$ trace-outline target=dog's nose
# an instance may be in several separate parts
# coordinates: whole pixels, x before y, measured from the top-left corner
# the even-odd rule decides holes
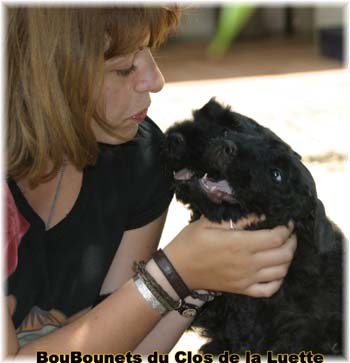
[[[231,156],[235,155],[237,151],[237,147],[233,141],[231,140],[225,140],[224,143],[222,151],[226,156]]]
[[[224,173],[229,165],[234,160],[237,153],[237,145],[231,140],[224,140],[221,138],[217,138],[211,142],[206,152],[205,156],[209,162],[210,166]]]

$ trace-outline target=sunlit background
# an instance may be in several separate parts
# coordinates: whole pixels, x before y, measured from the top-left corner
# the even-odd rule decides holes
[[[153,102],[149,114],[164,131],[174,122],[191,117],[192,110],[201,107],[213,96],[224,103],[232,106],[235,111],[248,115],[274,131],[300,154],[316,180],[319,197],[324,203],[328,216],[340,226],[348,237],[350,233],[350,219],[346,204],[349,200],[349,134],[347,126],[350,118],[350,74],[347,66],[345,40],[348,14],[344,5],[313,4],[309,6],[292,3],[288,5],[266,4],[237,6],[224,3],[189,7],[186,11],[179,29],[155,56],[167,82],[162,92],[153,96]],[[188,223],[189,213],[182,205],[173,200],[161,242],[163,247]],[[185,349],[195,351],[202,343],[194,333],[186,333],[172,352]]]

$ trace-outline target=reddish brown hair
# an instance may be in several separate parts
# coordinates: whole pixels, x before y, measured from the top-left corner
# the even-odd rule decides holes
[[[142,41],[150,34],[150,46],[155,47],[164,41],[169,31],[178,24],[180,13],[177,7],[120,7],[103,8],[71,8],[14,7],[8,8],[7,61],[7,174],[16,179],[28,176],[30,183],[34,186],[55,176],[66,156],[79,170],[96,161],[98,154],[97,142],[91,128],[91,121],[95,114],[96,104],[96,96],[99,92],[103,79],[104,60],[112,57],[129,53],[137,49]],[[101,126],[109,132],[108,123],[96,116]],[[110,41],[108,49],[105,49],[106,34]],[[48,159],[52,167],[48,172]]]

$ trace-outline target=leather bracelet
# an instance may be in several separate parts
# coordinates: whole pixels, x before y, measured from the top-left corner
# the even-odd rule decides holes
[[[167,279],[170,284],[181,299],[183,299],[187,296],[190,295],[190,291],[185,283],[177,272],[172,264],[168,258],[165,254],[162,249],[160,249],[152,256],[154,261],[163,273]]]

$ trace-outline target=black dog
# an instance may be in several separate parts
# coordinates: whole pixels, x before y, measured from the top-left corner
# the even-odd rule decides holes
[[[271,298],[254,298],[232,294],[224,294],[206,305],[194,323],[210,341],[201,348],[202,353],[220,354],[226,350],[242,354],[247,350],[265,355],[269,349],[276,353],[298,353],[302,351],[312,351],[316,353],[338,355],[343,354],[342,313],[342,252],[343,236],[340,230],[327,218],[322,204],[317,197],[315,184],[310,173],[301,161],[301,157],[270,130],[248,118],[223,107],[213,99],[194,114],[194,119],[175,124],[166,133],[166,166],[168,171],[174,174],[174,187],[177,198],[191,209],[193,221],[203,214],[212,221],[230,220],[234,221],[248,214],[265,215],[267,219],[251,229],[271,228],[280,225],[286,225],[290,219],[294,220],[298,243],[297,250],[281,289]]]

